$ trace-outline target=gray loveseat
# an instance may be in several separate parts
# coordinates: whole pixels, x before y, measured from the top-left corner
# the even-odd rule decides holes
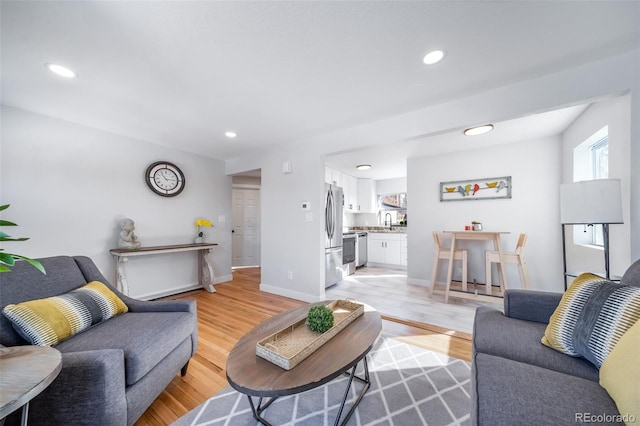
[[[125,302],[130,311],[109,319],[54,346],[62,353],[62,370],[54,382],[41,394],[30,402],[28,425],[132,425],[164,389],[179,371],[186,375],[187,366],[197,347],[197,323],[196,302],[192,300],[144,302],[124,296],[111,286],[89,258],[61,256],[39,259],[46,269],[46,276],[24,262],[17,262],[11,272],[0,274],[0,309],[9,304],[59,295],[83,286],[94,280],[104,283]],[[8,320],[3,315],[0,319],[0,343],[3,347],[29,344],[17,334]],[[19,421],[20,410],[7,417],[7,425]]]
[[[599,385],[599,370],[587,360],[563,354],[541,344],[541,339],[551,316],[560,301],[562,294],[521,290],[507,290],[504,301],[504,313],[490,307],[481,307],[477,309],[474,323],[471,386],[471,424],[476,425],[554,425],[587,423],[598,416],[619,415],[618,409],[606,390]],[[623,276],[621,284],[640,286],[640,260],[634,263]]]

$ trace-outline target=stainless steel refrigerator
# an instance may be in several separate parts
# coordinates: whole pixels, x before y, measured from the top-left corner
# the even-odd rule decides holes
[[[325,184],[325,288],[334,285],[342,280],[343,270],[342,266],[343,260],[343,238],[342,234],[343,208],[343,189],[334,185]]]

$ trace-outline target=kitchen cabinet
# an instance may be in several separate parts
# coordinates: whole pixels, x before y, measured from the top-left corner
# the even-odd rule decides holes
[[[334,184],[339,187],[343,188],[343,173],[329,166],[325,166],[325,182],[330,184]]]
[[[368,232],[368,264],[375,263],[399,266],[406,265],[406,259],[403,263],[403,237],[406,247],[406,235],[397,233],[376,233]]]
[[[358,187],[357,178],[354,177],[347,174],[343,174],[343,184],[344,198],[345,202],[344,209],[347,212],[357,212],[358,200]]]
[[[371,179],[357,179],[358,195],[358,204],[357,213],[376,213],[376,191],[375,180]]]
[[[401,234],[401,263],[403,266],[407,266],[408,252],[407,234]]]

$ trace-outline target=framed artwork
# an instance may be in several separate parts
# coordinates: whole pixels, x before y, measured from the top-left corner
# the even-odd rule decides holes
[[[440,201],[459,201],[489,199],[509,199],[512,195],[512,191],[511,176],[498,177],[444,182],[440,182]]]

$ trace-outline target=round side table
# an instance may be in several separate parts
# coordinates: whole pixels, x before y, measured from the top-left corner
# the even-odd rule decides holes
[[[0,348],[0,420],[4,418],[21,407],[23,408],[21,424],[26,426],[28,418],[28,410],[29,402],[49,386],[58,375],[61,369],[61,355],[59,351],[50,347],[36,346],[18,346],[12,347]]]

